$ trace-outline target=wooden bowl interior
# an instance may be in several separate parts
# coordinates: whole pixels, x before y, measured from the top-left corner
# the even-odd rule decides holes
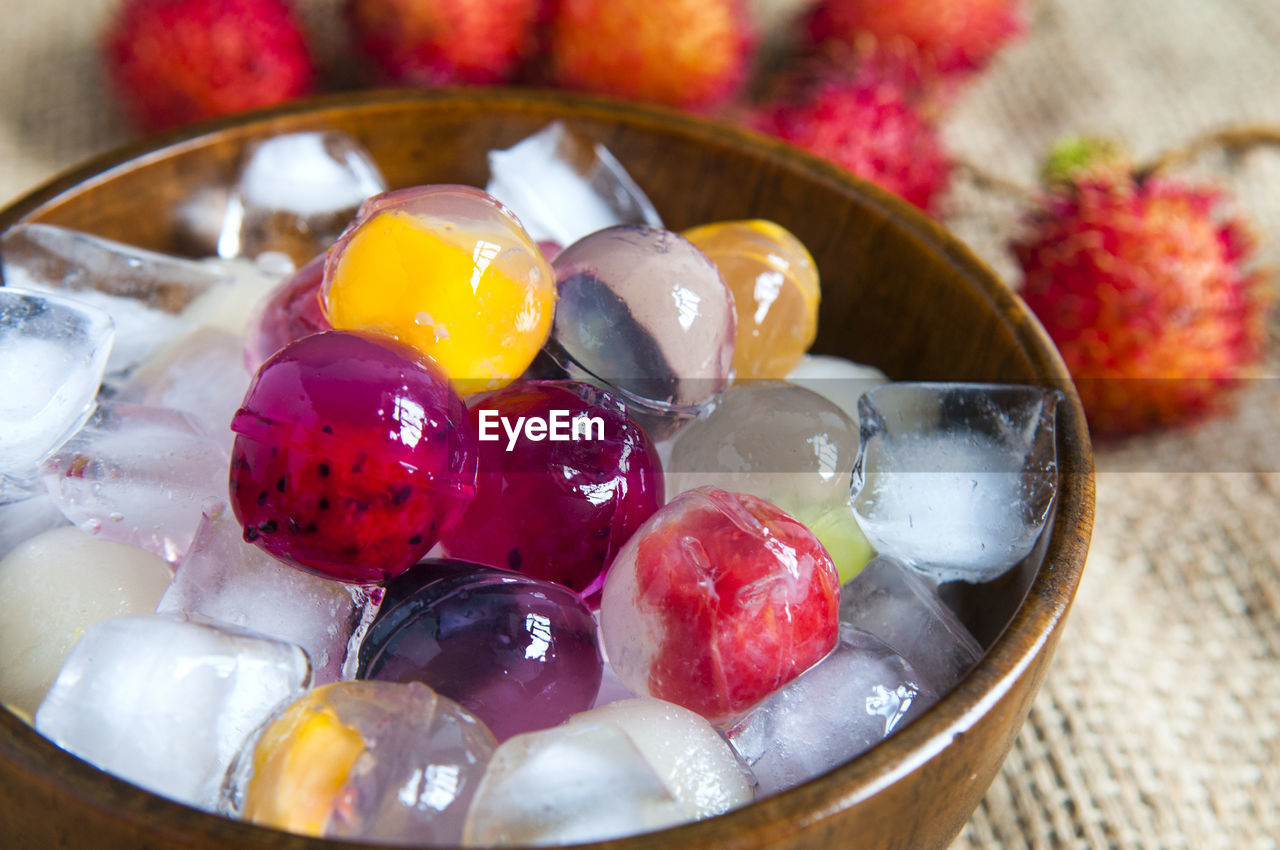
[[[21,218],[72,227],[156,250],[191,252],[191,234],[180,226],[182,207],[203,190],[215,197],[231,183],[246,142],[275,133],[330,128],[350,133],[367,147],[393,186],[457,182],[483,186],[487,178],[486,150],[508,146],[558,118],[606,145],[642,186],[672,230],[710,221],[764,217],[794,231],[816,258],[823,283],[817,350],[876,365],[896,379],[1037,383],[1065,388],[1070,396],[1059,412],[1060,488],[1052,532],[1045,534],[1038,557],[1017,569],[999,593],[980,598],[963,591],[953,600],[990,651],[974,675],[921,719],[868,755],[818,780],[730,815],[653,836],[612,843],[609,847],[844,847],[839,830],[857,821],[866,847],[942,847],[954,836],[990,781],[1025,714],[1079,579],[1092,522],[1092,459],[1082,413],[1060,359],[1026,308],[956,241],[905,203],[810,157],[758,136],[658,111],[555,94],[493,93],[379,94],[287,107],[250,121],[230,122],[155,150],[125,152],[87,166],[0,213],[0,230]],[[0,712],[0,818],[40,847],[52,835],[105,847],[312,847],[306,840],[213,818],[138,791],[62,754],[6,712]],[[966,755],[972,769],[929,770],[947,759],[933,758],[965,732],[985,729],[994,756]],[[51,829],[37,821],[54,817],[53,806],[70,806],[77,816]],[[902,810],[918,792],[943,795],[943,803]],[[931,787],[951,778],[961,787]]]

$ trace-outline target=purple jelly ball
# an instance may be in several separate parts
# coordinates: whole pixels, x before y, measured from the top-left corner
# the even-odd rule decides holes
[[[230,476],[230,501],[247,539],[281,560],[325,577],[355,583],[372,583],[397,575],[415,564],[462,512],[473,493],[477,461],[476,440],[462,402],[434,363],[405,345],[374,335],[333,331],[308,336],[281,349],[259,369],[231,426],[235,433]]]
[[[498,740],[556,725],[594,704],[603,675],[595,620],[582,601],[565,587],[511,572],[455,560],[427,560],[387,584],[383,606],[361,645],[358,678],[400,682],[418,681],[461,704],[485,722]]]
[[[245,343],[245,360],[249,371],[254,372],[274,353],[289,343],[315,333],[333,329],[323,314],[319,300],[319,293],[323,275],[324,255],[320,255],[302,266],[290,277],[274,289],[261,304],[246,330]]]
[[[480,461],[476,495],[460,520],[441,540],[447,555],[561,583],[595,601],[612,559],[639,526],[661,507],[665,493],[662,466],[652,441],[611,393],[575,381],[532,381],[516,384],[470,403],[470,418],[479,438]]]

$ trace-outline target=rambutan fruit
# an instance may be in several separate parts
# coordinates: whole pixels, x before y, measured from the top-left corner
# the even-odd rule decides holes
[[[369,60],[381,82],[423,86],[462,84],[497,84],[512,80],[537,48],[536,26],[542,11],[542,0],[350,0],[346,12],[358,46]]]
[[[313,92],[316,76],[310,53],[292,7],[283,0],[126,0],[103,37],[103,52],[108,71],[138,124],[149,131],[164,130],[197,120],[269,105]]]
[[[807,35],[815,45],[833,42],[855,45],[870,39],[887,50],[904,43],[910,45],[943,74],[968,73],[983,68],[1001,46],[1025,29],[1022,0],[841,0],[821,0],[806,20]]]
[[[1264,351],[1267,311],[1272,299],[1268,280],[1251,265],[1255,244],[1243,221],[1224,214],[1224,194],[1219,188],[1159,177],[1137,175],[1116,156],[1114,147],[1075,140],[1060,146],[1045,173],[1052,186],[1028,218],[1025,232],[1012,247],[1025,276],[1021,294],[1058,346],[1076,382],[1094,436],[1107,439],[1192,422],[1225,409],[1231,391],[1253,374]]]
[[[552,82],[560,86],[689,109],[709,110],[727,102],[744,84],[755,39],[741,0],[667,0],[661,3],[647,3],[640,0],[559,0],[552,10],[547,38],[548,74]]]
[[[901,197],[925,211],[932,211],[949,182],[951,162],[935,125],[919,110],[911,87],[890,76],[872,73],[854,75],[826,72],[784,87],[754,114],[753,126],[824,158]]]

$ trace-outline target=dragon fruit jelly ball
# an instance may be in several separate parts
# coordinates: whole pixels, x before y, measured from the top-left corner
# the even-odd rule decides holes
[[[602,661],[598,648],[596,622],[584,603],[565,587],[507,571],[461,561],[427,560],[387,583],[383,604],[361,647],[358,678],[399,682],[420,681],[479,716],[500,741],[513,735],[554,726],[594,703],[601,683]]]
[[[518,383],[471,404],[471,421],[478,434],[480,456],[476,495],[459,522],[441,540],[447,554],[556,582],[589,596],[598,596],[602,575],[626,540],[662,505],[664,485],[661,463],[653,444],[613,395],[589,385],[570,381],[532,381]]]
[[[321,576],[354,583],[371,583],[397,575],[416,563],[458,517],[474,493],[477,458],[476,439],[463,404],[437,367],[412,349],[383,337],[331,330],[307,337],[282,348],[261,367],[231,425],[236,434],[230,476],[230,498],[247,540],[288,563]]]
[[[513,215],[493,197],[471,186],[435,185],[396,191],[370,198],[326,257],[322,298],[325,315],[335,328],[386,333],[432,357],[464,393],[500,388],[517,378],[531,363],[550,333],[556,296],[555,276],[544,256]]]
[[[635,691],[682,705],[719,724],[733,719],[822,659],[838,642],[839,581],[835,566],[820,542],[804,525],[768,502],[748,494],[703,487],[683,493],[655,514],[619,553],[605,583],[601,611],[602,637],[611,666],[625,685]]]

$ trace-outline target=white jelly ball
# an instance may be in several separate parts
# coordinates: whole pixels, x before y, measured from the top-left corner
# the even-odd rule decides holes
[[[146,550],[96,538],[74,527],[61,527],[44,532],[15,547],[0,563],[0,674],[0,700],[32,715],[56,677],[61,665],[85,629],[101,621],[128,614],[154,611],[172,576],[167,562]]]
[[[709,817],[751,802],[753,795],[753,779],[728,745],[705,718],[683,707],[661,700],[649,698],[633,698],[619,701],[574,715],[565,725],[606,724],[617,727],[628,736],[672,794],[693,818]]]
[[[856,363],[836,356],[806,354],[786,377],[787,381],[814,391],[839,406],[856,424],[859,420],[858,401],[863,394],[888,380],[884,373],[873,367]]]

